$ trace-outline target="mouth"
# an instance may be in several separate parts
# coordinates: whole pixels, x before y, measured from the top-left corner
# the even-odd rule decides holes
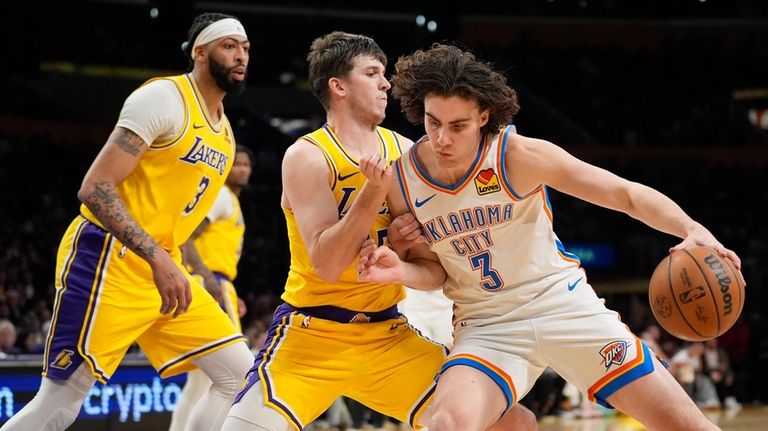
[[[246,73],[246,69],[241,67],[237,67],[237,68],[232,69],[231,73],[234,79],[242,80],[245,79]]]

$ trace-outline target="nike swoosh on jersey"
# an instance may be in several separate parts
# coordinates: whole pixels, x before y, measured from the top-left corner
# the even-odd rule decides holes
[[[417,198],[414,203],[417,208],[421,207],[437,195],[435,193],[427,198],[421,201]]]
[[[574,290],[578,284],[583,278],[584,277],[581,277],[572,283],[568,283],[567,289],[570,291]]]
[[[343,181],[353,176],[358,174],[360,172],[353,172],[353,173],[346,175],[341,175],[341,173],[339,173],[337,177],[338,179],[338,181]]]
[[[193,122],[193,129],[198,129],[204,127],[204,125],[194,124]]]

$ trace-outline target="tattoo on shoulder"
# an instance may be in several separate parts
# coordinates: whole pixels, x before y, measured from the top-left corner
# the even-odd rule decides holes
[[[136,156],[140,153],[141,148],[147,144],[135,133],[127,129],[118,126],[113,133],[111,140],[127,153]]]

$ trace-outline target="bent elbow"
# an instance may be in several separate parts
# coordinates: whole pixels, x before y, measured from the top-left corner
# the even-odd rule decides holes
[[[80,202],[87,205],[87,200],[89,196],[92,192],[92,188],[91,184],[87,183],[84,181],[81,185],[81,186],[77,193],[77,197]]]

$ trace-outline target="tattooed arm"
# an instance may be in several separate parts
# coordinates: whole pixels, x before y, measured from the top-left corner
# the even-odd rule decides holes
[[[78,197],[96,216],[105,228],[127,247],[148,262],[152,268],[154,280],[162,300],[161,312],[165,314],[175,309],[174,317],[186,311],[191,301],[191,293],[187,279],[166,251],[139,225],[128,211],[121,196],[116,192],[116,185],[125,179],[136,167],[149,146],[136,133],[121,127],[116,127],[84,177]]]

